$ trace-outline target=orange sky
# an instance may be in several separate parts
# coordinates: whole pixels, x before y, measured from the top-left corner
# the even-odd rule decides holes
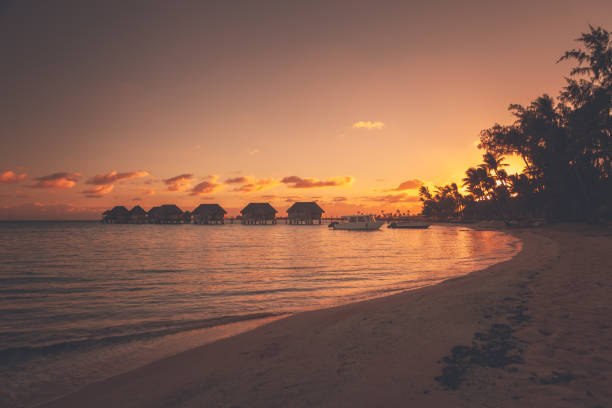
[[[96,219],[102,210],[118,204],[150,206],[174,202],[187,211],[204,202],[218,202],[233,215],[249,201],[268,201],[282,212],[295,200],[318,200],[329,216],[355,211],[419,211],[415,188],[421,181],[430,186],[460,181],[467,167],[478,164],[482,154],[474,145],[481,129],[511,120],[506,107],[511,103],[527,103],[542,93],[557,94],[570,67],[555,62],[589,23],[610,28],[612,9],[608,1],[579,2],[426,2],[320,2],[250,1],[222,2],[176,1],[118,2],[5,2],[0,8],[0,53],[0,87],[3,91],[0,126],[0,219]],[[520,162],[512,160],[513,169],[520,170]]]

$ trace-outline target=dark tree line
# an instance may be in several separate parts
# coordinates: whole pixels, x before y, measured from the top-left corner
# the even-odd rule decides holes
[[[497,124],[481,132],[479,148],[485,150],[482,164],[468,169],[462,183],[468,193],[462,195],[455,183],[437,188],[433,194],[425,187],[421,187],[420,194],[423,205],[423,215],[438,219],[464,218],[512,218],[543,217],[554,219],[593,221],[612,218],[612,183],[610,179],[612,168],[612,41],[609,32],[601,28],[589,26],[589,31],[578,38],[581,47],[566,52],[558,61],[571,61],[575,63],[557,99],[545,94],[537,98],[527,106],[512,104],[509,108],[515,118],[514,124],[506,125]],[[512,154],[521,157],[525,164],[525,170],[520,174],[508,175],[504,169],[503,156]]]

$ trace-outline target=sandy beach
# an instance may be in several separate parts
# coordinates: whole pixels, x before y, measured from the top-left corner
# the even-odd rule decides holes
[[[519,407],[603,407],[612,405],[612,303],[610,295],[612,291],[612,231],[573,223],[542,228],[512,231],[523,241],[523,250],[511,260],[431,287],[329,309],[300,313],[236,336],[199,347],[91,385],[43,406],[48,407],[303,407],[376,407],[391,406],[438,407]]]

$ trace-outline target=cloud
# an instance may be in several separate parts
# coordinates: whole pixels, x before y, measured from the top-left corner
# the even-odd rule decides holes
[[[254,192],[261,191],[265,189],[270,188],[278,184],[278,181],[272,178],[267,178],[257,179],[242,177],[243,181],[240,182],[247,182],[241,186],[234,189],[231,191],[240,192]]]
[[[259,149],[255,148],[253,149],[251,149],[248,153],[249,155],[253,155],[259,153],[260,151]]]
[[[308,201],[316,201],[321,199],[322,197],[318,196],[314,196],[292,195],[263,195],[255,197],[258,199],[269,201],[293,203],[293,202]]]
[[[191,186],[190,184],[194,177],[192,174],[182,174],[162,181],[168,186],[167,191],[182,191],[187,189]]]
[[[235,184],[248,183],[249,181],[249,179],[248,178],[244,176],[239,176],[241,177],[238,177],[226,179],[224,183],[227,184]]]
[[[94,185],[94,187],[85,190],[80,193],[84,194],[88,198],[99,198],[104,196],[113,191],[115,183],[132,179],[145,177],[149,175],[149,172],[142,171],[119,173],[117,171],[113,171],[106,174],[98,174],[86,181],[86,184]]]
[[[357,129],[375,130],[379,130],[383,128],[385,126],[383,122],[377,121],[358,121],[352,125],[352,128]]]
[[[96,185],[96,186],[81,192],[83,194],[88,198],[99,198],[113,191],[114,187],[114,184],[110,184],[106,185]]]
[[[373,196],[363,197],[364,200],[377,202],[382,203],[414,203],[420,201],[418,196],[413,196],[406,193],[402,193],[400,194],[391,194],[379,196]]]
[[[86,184],[99,185],[108,185],[117,182],[137,178],[147,177],[150,173],[143,171],[120,173],[113,171],[107,174],[106,174],[97,175],[90,179],[86,181]]]
[[[282,183],[287,184],[289,188],[309,188],[328,187],[341,186],[352,183],[354,180],[352,177],[348,176],[336,178],[331,178],[324,180],[319,180],[311,178],[303,178],[296,176],[291,176],[285,177],[281,180]]]
[[[56,188],[61,189],[73,188],[76,183],[79,179],[81,175],[79,173],[57,172],[59,173],[54,173],[47,176],[40,177],[35,179],[38,182],[30,186],[34,188],[47,188],[52,189]]]
[[[423,181],[416,179],[412,179],[414,180],[408,180],[403,182],[397,187],[387,191],[401,191],[413,189],[419,189],[424,183]]]
[[[195,196],[199,196],[212,193],[221,188],[223,184],[217,182],[218,176],[214,175],[210,175],[207,180],[200,183],[193,187],[190,191],[190,195]]]
[[[16,183],[26,178],[28,174],[24,173],[18,174],[11,170],[8,170],[0,174],[0,184],[9,184]]]
[[[268,188],[272,187],[278,184],[278,181],[272,178],[267,178],[257,179],[252,177],[240,176],[239,177],[231,178],[225,180],[224,184],[242,184],[242,186],[234,188],[232,191],[239,192],[252,192],[261,191]]]
[[[332,197],[332,201],[337,203],[338,202],[344,202],[348,201],[348,198],[343,196]]]

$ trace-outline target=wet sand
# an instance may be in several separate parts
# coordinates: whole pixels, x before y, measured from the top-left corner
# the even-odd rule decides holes
[[[612,230],[567,224],[537,229],[513,231],[523,242],[523,250],[512,260],[437,285],[373,300],[327,309],[301,313],[242,334],[197,348],[91,385],[44,406],[49,407],[293,407],[374,407],[381,406],[449,407],[612,406]]]

